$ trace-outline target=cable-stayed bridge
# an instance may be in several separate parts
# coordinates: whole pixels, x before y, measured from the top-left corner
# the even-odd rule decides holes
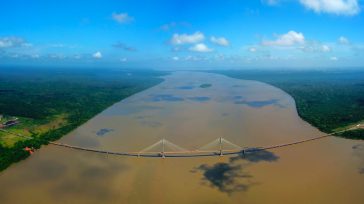
[[[155,143],[139,151],[131,152],[119,152],[103,150],[77,146],[58,142],[46,141],[48,143],[56,146],[68,148],[76,150],[92,152],[103,154],[112,155],[126,156],[137,157],[158,157],[162,158],[171,157],[194,157],[215,156],[219,156],[237,154],[246,155],[244,154],[249,153],[271,149],[280,148],[307,142],[321,139],[332,136],[333,134],[348,131],[354,128],[350,128],[344,130],[335,132],[321,136],[311,138],[282,144],[274,145],[263,147],[252,147],[244,148],[227,140],[227,139],[220,137],[204,145],[197,149],[193,150],[189,150],[185,148],[179,146],[163,138]],[[16,133],[2,129],[0,131],[5,132],[9,134],[27,139],[35,139],[35,138],[26,136]]]

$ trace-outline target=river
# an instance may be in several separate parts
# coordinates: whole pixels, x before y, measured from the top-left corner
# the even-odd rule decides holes
[[[26,160],[13,165],[6,170],[0,173],[0,203],[175,203],[317,203],[341,203],[360,204],[364,203],[364,142],[330,137],[315,141],[243,156],[237,155],[231,156],[187,158],[144,158],[113,156],[75,150],[49,145],[42,148]],[[298,117],[294,101],[289,95],[279,89],[261,82],[239,80],[216,74],[193,72],[175,72],[167,76],[161,84],[136,94],[110,107],[60,140],[60,142],[85,147],[121,152],[128,151],[139,151],[160,140],[165,139],[186,149],[194,150],[220,137],[243,147],[259,147],[291,142],[312,137],[325,135]]]

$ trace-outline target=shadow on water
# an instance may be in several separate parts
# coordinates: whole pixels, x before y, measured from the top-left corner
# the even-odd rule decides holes
[[[184,86],[176,87],[176,89],[183,90],[190,90],[196,88],[193,86],[188,85]]]
[[[364,175],[364,144],[357,144],[352,147],[354,156],[355,156],[359,159],[360,163],[359,164],[358,171],[359,173]]]
[[[278,101],[277,99],[274,99],[270,100],[254,101],[238,100],[233,103],[237,104],[241,104],[246,105],[253,108],[261,108],[267,106],[274,105],[278,105]]]
[[[252,186],[257,184],[256,182],[252,181],[253,177],[250,173],[246,171],[246,167],[253,165],[260,162],[276,162],[280,158],[273,153],[265,150],[252,149],[249,151],[230,158],[228,163],[217,163],[211,166],[203,164],[195,168],[192,172],[202,172],[204,184],[208,183],[210,187],[216,188],[220,191],[224,193],[231,194],[235,192],[243,192],[248,190]]]
[[[273,153],[269,151],[265,150],[254,149],[250,149],[243,154],[242,151],[239,155],[230,158],[230,161],[233,162],[237,160],[241,160],[241,159],[254,163],[263,162],[261,161],[270,162],[276,162],[280,158]]]
[[[195,169],[199,170],[203,172],[204,180],[210,182],[210,186],[218,188],[222,192],[230,194],[234,192],[241,191],[246,191],[253,184],[248,181],[240,182],[240,179],[250,179],[252,176],[248,173],[244,171],[242,165],[233,165],[226,163],[218,163],[211,166],[204,164]]]
[[[113,130],[115,129],[107,128],[101,128],[103,129],[99,129],[96,133],[97,136],[101,137],[106,135],[107,133],[115,131]]]
[[[182,97],[176,96],[169,94],[160,94],[158,95],[153,95],[151,99],[151,101],[156,102],[166,101],[169,102],[175,102],[184,101],[184,99]]]
[[[202,96],[197,96],[195,97],[188,97],[189,100],[196,102],[206,102],[211,100],[211,98],[210,97]]]

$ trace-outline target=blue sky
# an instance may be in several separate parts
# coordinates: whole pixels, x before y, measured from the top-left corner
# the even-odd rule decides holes
[[[118,0],[59,1],[45,0],[3,0],[1,4],[0,23],[0,65],[90,67],[111,67],[180,69],[213,68],[247,68],[264,67],[268,68],[285,67],[300,68],[323,67],[361,67],[364,63],[364,28],[363,1],[359,0],[152,0]]]

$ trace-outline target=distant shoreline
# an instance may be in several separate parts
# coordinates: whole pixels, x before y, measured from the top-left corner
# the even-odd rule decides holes
[[[360,70],[358,71],[352,70],[345,72],[333,72],[333,73],[321,71],[268,71],[264,72],[262,71],[242,70],[238,71],[227,70],[225,71],[209,71],[209,72],[221,74],[233,78],[245,80],[254,80],[269,84],[282,90],[288,94],[294,99],[299,117],[324,133],[330,133],[359,124],[364,121],[364,94],[364,86],[361,86],[364,76],[354,72],[363,72]],[[364,129],[357,129],[351,131],[335,134],[335,136],[351,139],[360,140],[364,140]],[[344,77],[345,80],[340,81],[340,77]],[[349,83],[345,83],[349,79],[353,81]],[[354,107],[353,104],[359,104]]]

